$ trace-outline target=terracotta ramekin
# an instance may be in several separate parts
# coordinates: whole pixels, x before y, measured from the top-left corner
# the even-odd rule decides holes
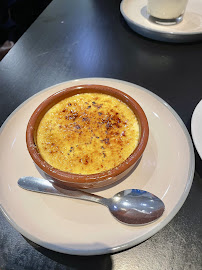
[[[119,180],[127,174],[135,165],[142,155],[144,151],[147,144],[149,134],[149,130],[148,123],[146,116],[143,110],[137,102],[133,98],[119,90],[107,86],[97,85],[79,85],[62,90],[52,95],[41,103],[36,109],[32,115],[29,121],[27,126],[26,137],[26,141],[28,150],[33,160],[38,167],[44,172],[51,177],[51,178],[56,185],[65,185],[69,187],[78,188],[80,189],[97,188],[103,187],[111,184]],[[39,124],[42,118],[49,109],[61,100],[76,94],[80,94],[81,93],[101,93],[110,95],[117,98],[127,104],[132,110],[135,114],[139,122],[140,130],[140,137],[138,145],[132,154],[122,163],[118,166],[110,170],[100,173],[88,175],[74,174],[58,170],[47,163],[41,156],[37,149],[36,140],[36,132]]]

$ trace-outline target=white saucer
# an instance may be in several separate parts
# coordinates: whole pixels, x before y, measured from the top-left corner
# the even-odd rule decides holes
[[[191,123],[191,130],[194,143],[199,155],[201,158],[202,160],[202,99],[197,105],[193,113]]]
[[[189,192],[193,180],[195,160],[192,142],[185,126],[173,109],[159,97],[147,90],[131,83],[112,79],[95,78],[70,81],[51,87],[40,92],[26,101],[11,114],[2,127],[0,137],[0,160],[1,164],[0,185],[0,202],[1,208],[10,223],[22,234],[29,239],[44,247],[63,253],[82,255],[94,255],[120,251],[135,245],[147,239],[164,227],[176,214],[183,204]],[[136,169],[123,181],[116,185],[98,191],[97,194],[109,197],[122,190],[130,188],[136,188],[146,190],[155,194],[164,201],[166,209],[162,217],[155,222],[145,226],[127,226],[116,221],[105,206],[84,201],[34,193],[21,189],[17,184],[17,180],[22,176],[32,176],[41,177],[26,149],[25,134],[27,122],[36,107],[46,98],[57,91],[78,84],[98,84],[107,85],[122,90],[138,101],[143,108],[147,116],[150,129],[149,141],[143,156]]]
[[[168,42],[190,42],[200,40],[202,39],[202,0],[189,0],[184,16],[183,21],[178,24],[170,26],[164,26],[153,23],[148,20],[147,6],[147,0],[124,0],[121,2],[120,9],[122,14],[128,24],[133,30],[142,35],[149,38],[156,40]]]

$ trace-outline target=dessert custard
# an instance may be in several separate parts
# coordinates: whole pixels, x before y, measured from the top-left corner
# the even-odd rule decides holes
[[[111,169],[119,165],[129,157],[138,145],[140,133],[138,121],[133,111],[123,102],[116,98],[109,95],[97,93],[84,93],[72,96],[62,100],[47,111],[39,124],[36,135],[36,144],[39,152],[44,160],[53,167],[66,172],[85,175],[103,172]]]

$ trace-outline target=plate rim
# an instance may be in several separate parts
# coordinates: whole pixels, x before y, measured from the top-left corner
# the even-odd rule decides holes
[[[119,245],[115,247],[109,248],[102,248],[94,250],[80,250],[67,248],[58,246],[51,243],[42,241],[38,238],[28,233],[18,226],[14,221],[8,214],[0,201],[0,209],[7,220],[14,228],[28,239],[37,244],[48,249],[65,254],[86,256],[95,255],[100,255],[119,252],[124,250],[135,246],[146,240],[155,234],[167,225],[174,217],[178,212],[183,205],[190,191],[194,176],[195,168],[195,157],[194,150],[191,138],[189,133],[184,123],[180,117],[170,105],[160,97],[154,93],[147,89],[136,84],[130,82],[112,78],[96,77],[86,77],[66,81],[50,86],[38,92],[27,99],[18,106],[7,118],[3,123],[0,129],[0,136],[7,123],[15,114],[19,110],[27,103],[32,99],[37,96],[55,87],[61,86],[67,83],[83,83],[82,80],[88,81],[95,80],[103,80],[102,84],[113,82],[113,81],[118,83],[127,84],[128,86],[135,87],[149,94],[155,98],[169,110],[173,115],[179,124],[182,130],[186,137],[189,148],[190,160],[188,173],[186,185],[184,190],[175,207],[161,223],[158,223],[156,227],[152,230],[146,233],[141,237],[137,238],[135,241],[133,240],[128,243]]]
[[[202,98],[197,104],[192,114],[191,121],[191,132],[194,144],[198,154],[199,154],[199,155],[202,160],[202,149],[200,150],[199,151],[198,141],[196,141],[195,131],[194,127],[194,123],[196,115],[196,113],[199,107],[201,107],[202,109]]]
[[[202,29],[201,32],[196,32],[198,31],[183,33],[185,32],[180,31],[176,33],[175,33],[172,31],[161,31],[157,29],[153,29],[152,27],[147,28],[147,27],[141,24],[136,21],[132,20],[131,19],[125,12],[123,6],[126,1],[130,1],[128,0],[122,0],[120,4],[120,11],[126,22],[134,26],[138,29],[138,33],[142,35],[143,35],[143,32],[147,35],[144,36],[149,37],[148,34],[159,35],[159,38],[152,37],[152,39],[163,41],[176,42],[189,42],[197,40],[200,38],[202,38]],[[140,31],[143,30],[143,31],[144,32]]]

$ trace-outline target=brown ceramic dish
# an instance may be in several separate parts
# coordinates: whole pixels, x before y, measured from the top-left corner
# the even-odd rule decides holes
[[[81,85],[79,86],[71,87],[60,91],[52,95],[41,103],[36,109],[32,115],[27,126],[26,136],[27,148],[35,164],[44,172],[51,177],[56,184],[64,184],[68,186],[82,189],[103,187],[111,184],[119,180],[127,174],[135,165],[142,155],[147,144],[149,133],[149,129],[147,119],[144,112],[138,103],[128,95],[116,89],[107,86],[97,85]],[[129,106],[137,117],[140,130],[139,141],[137,146],[131,155],[122,163],[116,167],[110,170],[99,173],[86,175],[69,173],[54,168],[43,159],[38,151],[36,143],[36,135],[37,129],[41,120],[47,111],[53,106],[62,100],[77,94],[81,94],[82,93],[100,93],[112,96],[122,101]]]

